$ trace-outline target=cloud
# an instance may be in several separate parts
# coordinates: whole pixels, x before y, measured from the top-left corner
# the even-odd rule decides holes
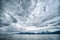
[[[58,11],[59,2],[58,1],[48,0],[50,1],[46,0],[34,0],[36,1],[32,0],[21,0],[23,1],[19,0],[15,1],[17,0],[2,0],[2,9],[3,7],[0,19],[0,30],[1,34],[3,32],[9,32],[7,33],[13,32],[17,32],[26,31],[37,32],[48,31],[52,32],[55,31],[60,30],[60,17],[58,12],[59,10]],[[59,29],[58,30],[58,28],[59,28]]]

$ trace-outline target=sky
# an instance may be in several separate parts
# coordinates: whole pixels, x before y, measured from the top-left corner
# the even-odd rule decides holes
[[[60,29],[60,10],[59,12],[60,8],[59,4],[60,6],[60,1],[58,0],[1,0],[0,3],[0,33],[7,33],[20,32],[43,32],[43,31],[45,32],[49,31],[47,32],[52,32],[59,31]]]

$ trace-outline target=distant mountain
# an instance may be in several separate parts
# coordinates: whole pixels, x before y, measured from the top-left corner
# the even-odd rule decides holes
[[[32,32],[21,32],[16,34],[60,34],[60,29],[59,31],[51,32],[43,32],[39,33],[37,32],[38,33]]]

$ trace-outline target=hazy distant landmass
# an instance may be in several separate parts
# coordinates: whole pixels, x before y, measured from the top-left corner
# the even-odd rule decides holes
[[[60,34],[60,31],[56,31],[54,32],[40,32],[42,33],[35,32],[37,33],[33,32],[21,32],[16,34]]]

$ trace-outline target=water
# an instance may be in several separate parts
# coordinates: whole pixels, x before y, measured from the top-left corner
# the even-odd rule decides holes
[[[29,34],[31,35],[25,34],[4,34],[6,35],[1,34],[0,36],[0,40],[60,40],[59,36],[60,38],[60,34]]]

